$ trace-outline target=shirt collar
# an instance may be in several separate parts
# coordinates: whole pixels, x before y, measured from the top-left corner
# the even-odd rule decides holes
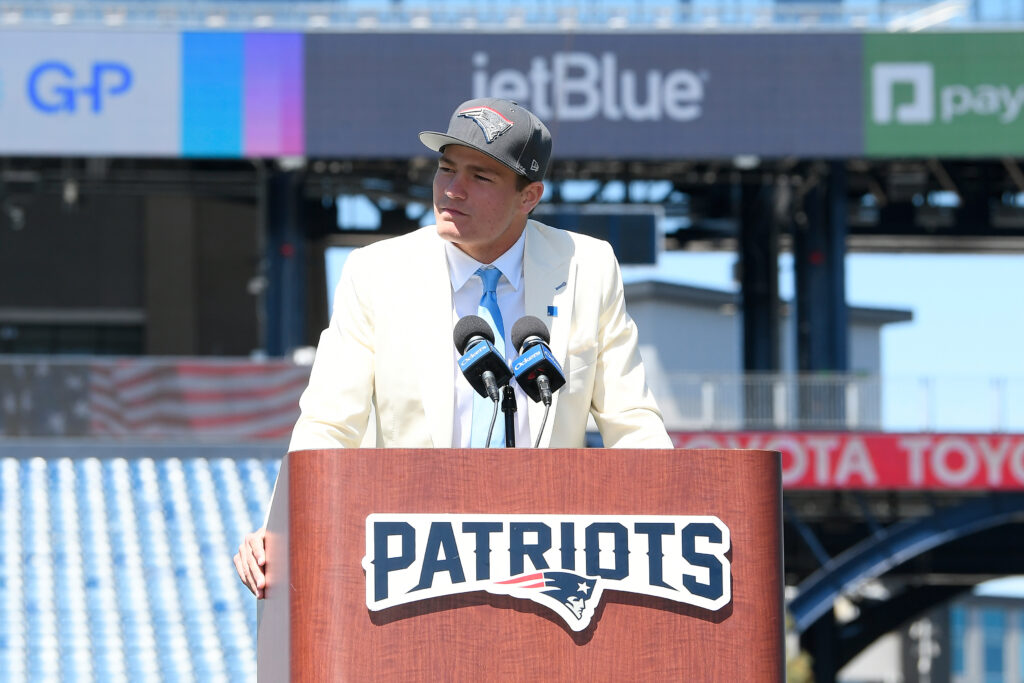
[[[475,274],[481,266],[492,265],[499,269],[512,286],[514,290],[518,291],[522,283],[523,266],[526,230],[524,229],[517,241],[491,264],[482,264],[474,259],[450,242],[444,242],[451,283],[454,291],[460,290]]]

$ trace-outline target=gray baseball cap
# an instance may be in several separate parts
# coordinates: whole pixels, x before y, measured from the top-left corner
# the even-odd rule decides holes
[[[446,133],[424,131],[419,134],[420,141],[433,151],[441,151],[444,146],[451,144],[463,145],[485,153],[531,181],[542,181],[545,175],[551,154],[551,136],[546,126],[530,111],[512,101],[494,98],[479,98],[464,102],[453,113]]]

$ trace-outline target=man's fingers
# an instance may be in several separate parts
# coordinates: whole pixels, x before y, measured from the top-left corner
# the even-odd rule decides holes
[[[261,566],[253,552],[248,552],[248,557],[243,558],[247,563],[247,567],[252,578],[252,582],[251,586],[254,592],[264,587],[264,575]]]
[[[264,575],[259,567],[255,562],[255,560],[251,560],[249,566],[252,575],[253,585],[255,589],[261,589],[264,587],[265,579]]]
[[[265,562],[264,533],[262,530],[247,535],[245,539],[248,544],[255,559],[259,566],[263,566]]]
[[[263,598],[266,582],[263,567],[266,561],[264,545],[265,530],[261,529],[245,536],[234,558],[235,567],[240,579],[257,598]]]
[[[251,584],[252,579],[247,569],[247,565],[243,561],[241,557],[241,553],[236,553],[233,559],[235,565],[236,571],[244,585],[252,592],[256,595],[256,588]]]
[[[256,576],[253,572],[253,563],[250,550],[247,546],[243,546],[240,551],[240,560],[243,566],[243,570],[245,574],[245,584],[255,593],[258,589]]]

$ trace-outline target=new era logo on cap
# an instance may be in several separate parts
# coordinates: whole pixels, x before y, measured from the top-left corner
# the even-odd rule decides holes
[[[459,111],[458,116],[472,119],[479,125],[483,132],[488,143],[492,143],[496,138],[510,129],[514,124],[500,113],[489,107],[474,107]]]

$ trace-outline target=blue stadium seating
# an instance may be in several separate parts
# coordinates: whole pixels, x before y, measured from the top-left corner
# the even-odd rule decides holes
[[[0,680],[123,681],[238,681],[255,679],[256,602],[236,577],[231,558],[244,534],[261,525],[280,460],[275,458],[195,457],[164,457],[0,458],[0,647]]]
[[[379,28],[463,28],[485,26],[490,30],[522,30],[531,28],[590,27],[596,30],[634,28],[660,29],[727,26],[745,30],[774,26],[795,30],[819,30],[824,27],[886,28],[895,18],[934,11],[938,0],[522,0],[516,3],[486,0],[149,0],[122,5],[104,0],[50,0],[18,4],[5,20],[25,25],[51,26],[55,23],[80,28],[112,25],[130,27],[174,26],[179,29],[247,30],[271,26],[276,30],[359,29],[366,23]],[[1012,22],[1018,25],[1024,18],[1024,5],[1016,0],[968,0],[951,16],[938,22],[944,26],[965,26]]]

